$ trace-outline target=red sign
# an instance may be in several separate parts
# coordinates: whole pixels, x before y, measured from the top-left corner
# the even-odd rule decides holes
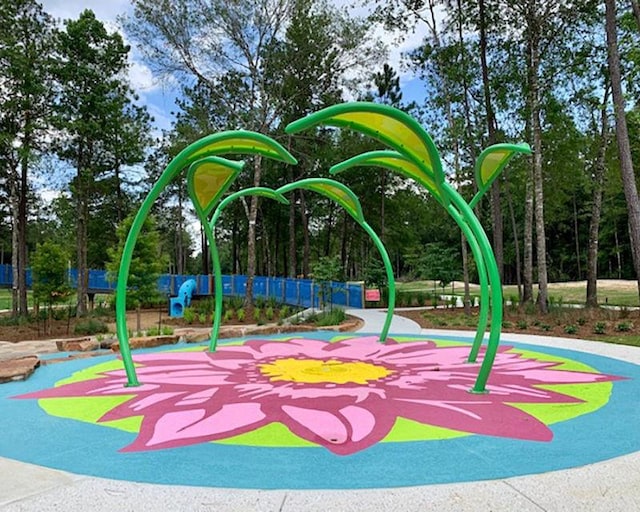
[[[375,288],[377,289],[366,289],[365,292],[365,300],[368,301],[379,301],[380,299],[380,293],[379,289]]]

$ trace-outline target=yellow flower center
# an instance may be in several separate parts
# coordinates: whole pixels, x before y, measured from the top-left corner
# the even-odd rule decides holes
[[[272,381],[287,381],[312,384],[323,383],[346,384],[346,383],[365,384],[386,377],[394,372],[382,366],[361,362],[347,362],[336,360],[304,359],[284,358],[268,363],[259,364],[258,366],[262,374],[266,376]]]

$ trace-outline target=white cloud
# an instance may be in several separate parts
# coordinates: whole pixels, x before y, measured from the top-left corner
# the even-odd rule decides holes
[[[150,68],[143,62],[133,46],[129,56],[130,66],[128,72],[128,77],[132,88],[140,97],[141,104],[145,105],[155,120],[155,131],[159,134],[160,130],[169,128],[171,123],[170,113],[174,106],[175,95],[170,92],[166,93],[164,88],[170,88],[172,84],[167,84],[166,80],[162,81],[155,78]],[[118,31],[122,36],[125,43],[129,44],[117,21],[117,17],[124,14],[130,13],[132,8],[130,0],[42,0],[44,10],[58,20],[77,19],[84,10],[89,9],[95,13],[97,19],[101,21],[110,32]]]
[[[138,93],[142,93],[152,91],[158,87],[157,81],[154,79],[153,74],[150,68],[141,62],[137,61],[133,61],[129,71],[129,78],[131,85]]]
[[[52,15],[55,18],[63,20],[66,19],[76,19],[82,11],[89,9],[93,11],[98,19],[109,24],[110,28],[115,26],[117,16],[131,10],[131,4],[130,0],[42,0],[41,2],[45,11]]]

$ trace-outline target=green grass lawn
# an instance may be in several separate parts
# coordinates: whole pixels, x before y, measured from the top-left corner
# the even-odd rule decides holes
[[[0,310],[12,310],[12,290],[9,288],[0,288]],[[33,307],[33,300],[32,293],[29,289],[28,294],[28,301],[29,307]]]
[[[12,290],[8,288],[0,288],[0,311],[5,310],[12,310]],[[95,298],[95,302],[96,306],[102,303],[106,303],[111,300],[111,296],[107,294],[98,294]],[[68,305],[75,306],[77,298],[76,300],[75,290],[72,295],[68,297],[67,301],[59,305],[65,306]],[[29,308],[34,307],[33,299],[33,295],[31,290],[28,290],[28,304]]]
[[[640,304],[637,285],[636,281],[604,280],[598,280],[598,298],[599,304],[632,307],[638,307]],[[548,283],[550,301],[559,304],[584,304],[586,297],[586,281],[567,283]],[[402,292],[418,292],[431,293],[435,290],[438,293],[449,295],[464,295],[464,287],[462,282],[457,281],[442,288],[437,281],[423,280],[424,281],[397,282],[397,291]],[[503,290],[504,300],[518,300],[518,291],[516,285],[504,285]],[[470,284],[470,293],[476,296],[480,295],[480,287],[476,284]],[[534,285],[534,295],[538,286]]]

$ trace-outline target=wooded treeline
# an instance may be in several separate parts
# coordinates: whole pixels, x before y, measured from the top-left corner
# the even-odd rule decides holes
[[[78,268],[82,284],[88,268],[105,268],[118,240],[116,229],[133,212],[169,160],[190,143],[210,133],[230,129],[250,129],[273,137],[294,154],[300,163],[293,167],[262,159],[249,160],[233,190],[256,185],[275,187],[306,177],[327,176],[330,165],[382,145],[347,130],[323,129],[290,137],[283,132],[287,123],[327,106],[353,99],[385,103],[409,112],[421,122],[440,150],[449,179],[468,200],[474,195],[473,164],[481,151],[493,143],[527,141],[534,156],[514,158],[476,210],[491,239],[504,283],[518,283],[523,301],[535,301],[546,310],[546,282],[588,279],[587,304],[597,304],[596,278],[637,279],[640,272],[640,207],[633,164],[640,165],[640,112],[637,107],[640,27],[637,3],[583,1],[405,1],[368,3],[368,17],[359,18],[325,0],[166,0],[132,0],[132,11],[120,19],[122,29],[157,77],[177,90],[179,98],[172,127],[153,139],[152,121],[127,79],[130,50],[119,33],[110,31],[88,10],[77,19],[56,23],[35,0],[0,0],[0,209],[0,259],[14,267],[14,314],[27,313],[25,271],[38,244],[51,241],[66,249],[69,264]],[[307,276],[328,257],[339,259],[342,278],[382,284],[381,262],[369,238],[337,204],[299,189],[289,195],[290,207],[254,197],[229,205],[217,232],[224,273]],[[337,177],[359,196],[367,220],[384,241],[398,277],[476,280],[474,265],[459,231],[432,197],[404,178],[376,168],[349,171]],[[169,272],[208,272],[210,268],[203,236],[193,238],[187,226],[194,221],[183,175],[163,195],[154,212],[161,241],[157,251],[168,257]],[[408,36],[418,27],[427,36],[403,58],[402,68],[419,78],[425,92],[419,98],[403,96],[398,68],[385,63],[390,38]],[[86,287],[78,289],[78,313],[86,311]]]

